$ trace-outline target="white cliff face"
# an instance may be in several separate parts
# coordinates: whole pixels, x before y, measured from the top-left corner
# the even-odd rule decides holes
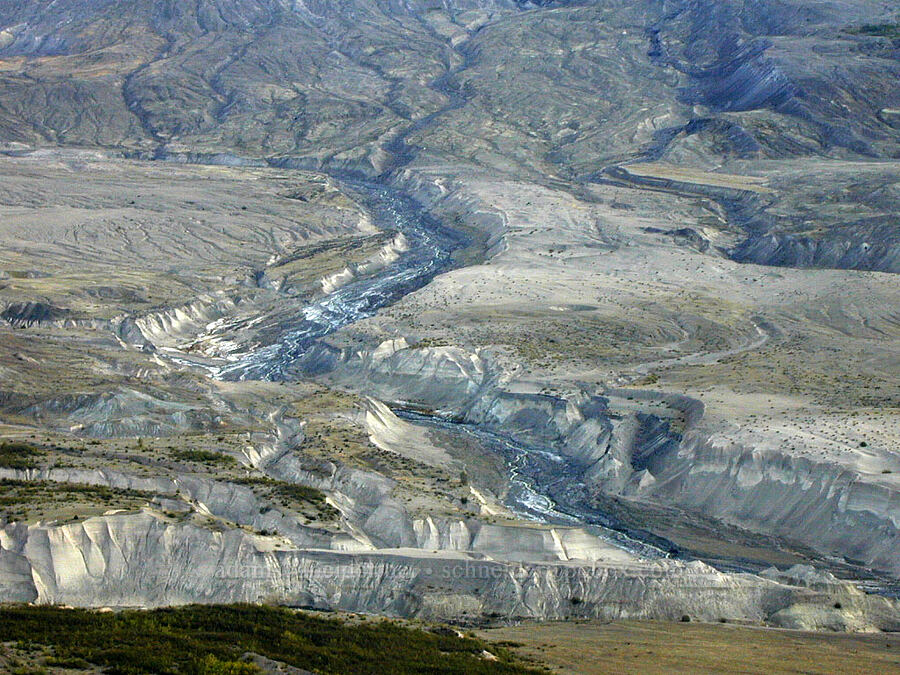
[[[350,265],[335,273],[324,277],[321,281],[322,293],[330,294],[348,283],[362,277],[368,276],[383,270],[396,261],[410,248],[409,243],[405,235],[401,232],[385,245],[373,256],[361,263]]]
[[[38,592],[32,572],[32,566],[24,551],[24,545],[27,540],[28,527],[23,523],[6,524],[0,531],[0,593],[7,602],[32,602],[38,599]]]
[[[353,355],[331,376],[340,381],[350,381],[356,378],[364,378],[366,389],[375,398],[386,401],[405,401],[416,402],[434,409],[457,410],[472,404],[493,380],[494,374],[489,371],[482,354],[473,353],[454,347],[410,348],[405,340],[388,340],[370,353],[362,352]]]
[[[676,502],[749,529],[776,534],[790,540],[799,540],[822,552],[841,555],[900,577],[900,492],[886,481],[878,482],[828,461],[813,461],[805,457],[765,450],[734,441],[727,436],[698,429],[687,434],[679,449],[653,463],[649,469],[654,477],[653,484],[633,490],[636,494]]]
[[[201,333],[212,323],[234,313],[241,301],[241,298],[202,296],[188,304],[145,315],[135,319],[134,323],[145,340],[158,347],[175,347],[180,343]]]
[[[842,615],[833,608],[836,597],[862,628],[896,628],[895,609],[887,600],[865,596],[846,584],[834,583],[815,588],[752,576],[719,573],[705,564],[668,561],[594,564],[493,562],[469,555],[443,556],[402,550],[352,554],[309,550],[276,550],[271,539],[236,530],[218,532],[188,524],[172,524],[147,511],[135,514],[103,516],[68,525],[10,525],[0,531],[0,563],[7,589],[17,578],[16,599],[84,606],[157,606],[199,602],[274,601],[290,605],[458,620],[493,617],[546,619],[576,617],[676,619],[685,614],[702,620],[735,619],[762,621],[776,619],[803,626],[803,616],[819,622],[824,615]]]
[[[436,446],[430,441],[426,430],[409,423],[396,416],[387,405],[375,399],[368,398],[365,422],[370,434],[370,440],[377,448],[437,467],[452,467],[458,465],[445,450]],[[464,466],[459,464],[458,469],[462,470]]]

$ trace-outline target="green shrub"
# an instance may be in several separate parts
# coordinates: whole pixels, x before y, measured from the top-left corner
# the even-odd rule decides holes
[[[82,658],[76,657],[68,657],[50,656],[45,661],[45,665],[51,667],[86,670],[91,669],[91,664]]]
[[[263,672],[255,665],[239,661],[226,661],[220,660],[211,654],[207,654],[204,658],[199,660],[192,666],[192,670],[198,675],[259,675]]]

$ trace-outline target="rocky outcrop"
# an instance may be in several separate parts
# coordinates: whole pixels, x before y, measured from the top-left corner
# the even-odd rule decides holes
[[[454,411],[467,410],[489,392],[493,391],[499,374],[491,370],[483,353],[470,353],[456,347],[410,348],[406,340],[389,340],[372,351],[344,353],[340,361],[327,377],[346,382],[363,378],[366,384],[364,390],[382,401],[413,402],[430,409]]]
[[[436,467],[452,467],[457,464],[445,449],[437,447],[429,441],[427,431],[401,419],[394,414],[387,405],[375,399],[369,398],[366,402],[366,425],[370,434],[370,441],[378,448]],[[464,466],[459,464],[458,469],[463,470]]]

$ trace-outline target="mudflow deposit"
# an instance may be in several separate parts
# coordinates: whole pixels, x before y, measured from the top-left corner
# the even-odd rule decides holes
[[[578,618],[732,621],[795,628],[859,631],[900,630],[900,16],[889,0],[604,0],[573,2],[490,0],[9,0],[0,8],[0,601],[92,607],[153,607],[194,603],[257,602],[467,623]]]

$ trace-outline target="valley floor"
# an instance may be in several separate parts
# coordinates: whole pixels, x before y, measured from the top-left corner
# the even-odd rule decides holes
[[[398,673],[415,672],[519,674],[596,675],[632,672],[782,674],[792,673],[857,675],[900,672],[900,634],[825,634],[718,623],[635,621],[601,622],[593,620],[558,622],[529,622],[472,631],[429,622],[393,620],[347,613],[317,612],[245,605],[192,606],[174,609],[112,612],[12,605],[0,607],[0,671],[29,675],[72,675],[76,673],[117,673],[133,675],[179,673],[248,675],[326,673]]]
[[[609,623],[588,622],[532,623],[478,631],[483,639],[514,645],[512,652],[536,659],[560,674],[601,675],[630,672],[703,673],[738,673],[768,675],[787,673],[845,674],[900,673],[900,635],[838,635],[746,627],[726,624],[670,623],[633,621]]]

